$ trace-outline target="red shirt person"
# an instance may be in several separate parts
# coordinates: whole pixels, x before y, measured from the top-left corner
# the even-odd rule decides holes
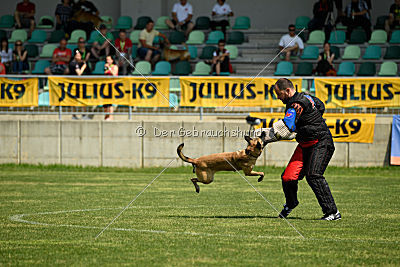
[[[66,39],[62,39],[60,42],[60,46],[54,50],[52,58],[52,63],[49,67],[45,69],[45,73],[49,75],[54,74],[68,74],[69,70],[68,65],[71,59],[72,53],[70,49],[66,47],[67,43]]]
[[[15,11],[14,16],[16,23],[17,28],[29,28],[29,35],[31,34],[35,27],[35,22],[34,18],[35,12],[35,4],[31,2],[28,0],[23,0],[23,2],[18,3]]]

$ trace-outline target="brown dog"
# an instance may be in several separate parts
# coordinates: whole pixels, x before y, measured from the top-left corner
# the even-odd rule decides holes
[[[190,60],[190,53],[189,53],[187,45],[185,43],[186,49],[187,50],[181,50],[169,49],[169,47],[165,47],[163,50],[164,59],[167,61],[173,61],[175,60],[186,61]]]
[[[99,16],[95,15],[92,14],[83,10],[80,10],[76,12],[72,18],[72,20],[76,20],[75,21],[84,23],[91,22],[95,25],[94,26],[98,28],[100,25],[101,24],[107,22],[107,23],[111,23],[111,21],[106,21],[102,20]]]
[[[197,178],[192,178],[191,180],[195,187],[197,194],[200,190],[200,186],[196,183],[200,182],[204,184],[208,184],[212,182],[214,178],[214,174],[219,171],[228,171],[243,170],[246,176],[260,176],[258,182],[262,181],[264,177],[264,172],[257,172],[253,171],[257,158],[261,155],[262,151],[266,144],[262,141],[265,136],[264,131],[261,136],[253,139],[248,136],[244,136],[248,144],[246,149],[241,150],[234,152],[217,153],[193,159],[187,157],[182,153],[183,143],[177,147],[177,152],[180,158],[184,161],[192,164],[194,168],[192,172],[196,173]]]

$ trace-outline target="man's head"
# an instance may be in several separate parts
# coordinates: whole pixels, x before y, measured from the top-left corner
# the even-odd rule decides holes
[[[149,20],[146,25],[146,30],[147,32],[151,32],[153,30],[154,26],[154,22],[153,20]]]
[[[352,3],[358,3],[360,1],[358,0],[352,0]]]
[[[225,40],[222,39],[218,41],[218,47],[220,50],[224,49],[226,43]]]
[[[288,26],[289,35],[292,37],[296,36],[295,35],[295,25],[291,24]]]
[[[187,1],[188,0],[180,0],[180,2],[182,6],[186,5]]]
[[[126,39],[126,31],[123,29],[122,28],[119,32],[119,36],[120,40],[125,41]]]
[[[225,1],[226,0],[217,0],[217,3],[222,6],[223,4],[224,6]]]
[[[64,37],[62,40],[61,38],[60,45],[60,49],[62,50],[66,49],[67,41]]]
[[[28,2],[29,4],[29,0],[23,0],[23,3],[27,4]]]
[[[276,82],[274,86],[274,90],[278,98],[279,99],[285,104],[287,103],[290,98],[294,95],[296,91],[291,81],[285,78],[281,78]]]
[[[78,47],[85,47],[85,39],[82,37],[81,36],[78,40]]]
[[[106,25],[102,24],[101,24],[99,28],[100,32],[104,35],[106,35],[107,31],[107,29]]]

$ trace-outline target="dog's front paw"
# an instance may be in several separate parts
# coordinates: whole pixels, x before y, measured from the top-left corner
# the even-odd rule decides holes
[[[263,181],[264,177],[264,175],[260,175],[259,180],[258,178],[258,182],[259,182]]]

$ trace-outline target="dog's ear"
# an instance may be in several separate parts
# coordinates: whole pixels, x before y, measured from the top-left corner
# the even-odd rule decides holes
[[[251,136],[246,136],[248,135],[244,136],[245,139],[249,144],[252,139],[249,137]]]
[[[258,149],[262,149],[262,144],[259,142],[257,142],[256,147]]]

